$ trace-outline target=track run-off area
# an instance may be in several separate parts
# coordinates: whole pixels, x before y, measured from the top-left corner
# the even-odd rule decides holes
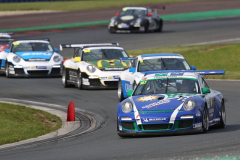
[[[25,148],[19,147],[13,150],[3,151],[0,150],[0,160],[33,160],[51,159],[49,160],[100,159],[184,159],[207,158],[225,157],[240,156],[240,128],[239,109],[240,81],[214,80],[207,80],[210,88],[220,91],[223,95],[226,101],[226,105],[227,123],[224,129],[211,128],[207,134],[198,134],[150,137],[130,138],[122,138],[117,135],[117,128],[116,121],[118,100],[117,95],[117,90],[79,90],[76,88],[64,88],[61,83],[61,78],[7,78],[4,76],[0,76],[0,85],[1,91],[0,98],[9,98],[47,103],[65,106],[71,101],[75,102],[76,108],[88,111],[99,115],[105,122],[96,130],[87,134],[48,143]],[[39,34],[29,34],[16,36],[16,38],[50,38],[52,44],[54,48],[59,48],[59,44],[84,43],[94,43],[117,42],[127,50],[164,46],[176,46],[206,43],[239,43],[240,35],[239,28],[240,22],[238,17],[197,21],[179,22],[165,22],[162,33],[134,34],[109,34],[106,27],[68,30],[59,32],[47,32]],[[72,57],[73,51],[60,52],[65,57]],[[216,61],[221,58],[216,56]]]

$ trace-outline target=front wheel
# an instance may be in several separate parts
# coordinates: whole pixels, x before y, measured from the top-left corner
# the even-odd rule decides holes
[[[78,73],[77,82],[77,87],[80,91],[82,88],[82,78],[80,70]]]
[[[123,91],[121,79],[119,79],[118,88],[118,97],[120,102],[124,100],[123,93]]]
[[[204,107],[204,109],[202,119],[202,129],[205,134],[208,130],[209,128],[209,118],[208,114],[207,107]]]
[[[10,76],[10,72],[9,74],[10,70],[13,71],[14,71],[13,65],[10,65],[6,60],[5,69],[5,73],[7,78],[11,77]]]

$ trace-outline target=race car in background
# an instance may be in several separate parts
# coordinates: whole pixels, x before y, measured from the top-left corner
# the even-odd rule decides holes
[[[9,46],[10,41],[14,39],[11,38],[11,34],[13,34],[13,32],[9,33],[11,32],[7,33],[0,33],[0,52],[5,51],[5,48],[6,50]]]
[[[155,12],[149,7],[123,7],[121,11],[116,14],[116,16],[112,17],[108,26],[108,29],[110,33],[117,32],[143,32],[154,31],[161,32],[163,27],[163,21],[161,17]],[[156,9],[165,9],[165,6],[156,6],[158,7],[153,7]]]
[[[183,56],[179,54],[165,53],[160,53],[158,54],[148,54],[140,55],[134,58],[124,58],[120,59],[123,61],[127,61],[127,60],[131,61],[131,64],[129,69],[121,73],[119,80],[118,87],[118,97],[120,101],[121,101],[126,98],[127,98],[127,93],[129,90],[133,90],[145,74],[146,73],[151,71],[156,72],[154,71],[165,70],[196,70],[196,66],[190,66]]]
[[[35,77],[56,76],[61,76],[61,69],[62,65],[63,57],[57,53],[59,49],[53,49],[49,41],[49,39],[45,39],[43,40],[15,40],[11,42],[9,48],[0,54],[0,63],[1,65],[0,72],[6,74],[6,77]]]
[[[106,43],[102,44],[60,44],[60,51],[64,48],[74,48],[74,53],[73,57],[65,61],[63,65],[62,82],[65,88],[71,85],[75,85],[79,89],[100,89],[113,88],[117,88],[118,81],[120,73],[129,68],[129,62],[120,62],[120,58],[127,58],[129,57],[125,50],[116,43]]]
[[[220,128],[224,128],[226,123],[225,101],[222,94],[215,90],[211,90],[201,75],[218,74],[224,74],[224,70],[214,70],[212,71],[203,71],[199,74],[192,72],[185,71],[181,72],[173,72],[163,71],[158,73],[146,74],[140,82],[134,91],[132,90],[128,92],[130,97],[119,104],[117,110],[117,127],[118,135],[122,137],[128,136],[169,134],[191,132],[207,132],[210,126],[216,125]]]

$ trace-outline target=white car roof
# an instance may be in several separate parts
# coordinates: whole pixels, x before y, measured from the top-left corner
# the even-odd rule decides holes
[[[12,43],[16,42],[23,43],[35,42],[48,43],[49,43],[49,41],[43,40],[16,40]]]
[[[84,48],[83,51],[85,50],[89,50],[102,49],[114,49],[125,50],[121,47],[107,46],[103,47],[92,47]]]
[[[147,10],[147,8],[143,7],[125,7],[121,10],[135,9],[140,10]]]
[[[12,37],[8,34],[4,33],[0,33],[0,37],[10,38]]]

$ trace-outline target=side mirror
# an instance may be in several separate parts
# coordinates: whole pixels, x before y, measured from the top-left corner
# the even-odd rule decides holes
[[[6,53],[10,53],[10,49],[6,49],[5,51]]]
[[[134,72],[132,73],[136,72],[136,68],[134,67],[133,67],[129,69],[129,72]]]
[[[193,70],[196,70],[196,67],[195,66],[191,66],[192,71]]]
[[[56,48],[54,48],[54,52],[58,52],[57,53],[60,51]]]
[[[202,93],[205,94],[210,93],[211,92],[209,88],[202,88]]]
[[[153,14],[149,13],[148,12],[147,17],[151,17],[152,15]]]
[[[75,57],[74,60],[74,62],[80,62],[81,61],[81,57]]]
[[[119,16],[120,13],[118,12],[117,11],[116,16]]]
[[[133,92],[133,90],[129,90],[127,93],[128,98],[129,97],[132,96]]]

